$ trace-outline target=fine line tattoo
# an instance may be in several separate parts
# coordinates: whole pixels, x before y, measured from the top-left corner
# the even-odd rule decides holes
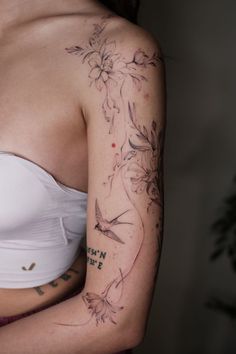
[[[134,224],[127,221],[121,222],[119,218],[130,210],[135,211],[140,224],[139,231],[140,235],[137,248],[130,265],[124,269],[118,268],[119,275],[109,282],[99,294],[91,291],[87,292],[82,298],[90,316],[86,322],[73,324],[59,323],[54,324],[65,326],[81,326],[87,324],[94,318],[97,325],[109,321],[117,325],[115,317],[125,307],[119,304],[123,294],[124,282],[133,269],[140,254],[145,238],[146,232],[143,218],[133,196],[145,193],[148,201],[146,211],[148,215],[151,211],[156,212],[156,207],[161,209],[163,205],[162,196],[162,156],[163,132],[154,119],[151,123],[151,127],[141,126],[138,120],[135,101],[132,103],[123,96],[123,86],[129,78],[139,93],[142,89],[142,83],[148,79],[142,73],[150,66],[156,67],[162,60],[155,51],[151,56],[140,48],[136,49],[129,60],[118,52],[116,41],[108,39],[104,32],[108,22],[104,21],[99,24],[94,25],[94,30],[87,44],[82,46],[72,46],[66,49],[67,53],[79,56],[83,64],[87,62],[90,68],[89,74],[90,86],[94,85],[96,89],[104,94],[104,99],[101,104],[102,111],[106,121],[109,125],[109,134],[114,132],[115,119],[122,111],[122,118],[129,128],[125,133],[122,146],[118,147],[119,151],[114,154],[112,173],[102,185],[109,185],[109,198],[113,190],[113,181],[120,176],[123,190],[132,207],[110,220],[105,219],[97,198],[95,198],[95,229],[105,236],[125,246],[125,242],[111,228],[119,224]],[[158,234],[157,243],[157,254],[161,249],[162,216],[156,226]],[[119,297],[115,302],[111,290],[120,290]],[[117,142],[112,142],[112,148],[117,148]],[[91,264],[95,265],[94,259]],[[146,94],[145,99],[150,95]],[[157,265],[159,260],[157,257]]]
[[[147,207],[147,212],[149,212],[151,207],[155,205],[162,207],[162,168],[163,144],[164,134],[162,128],[158,131],[156,122],[153,119],[151,126],[150,133],[145,125],[142,126],[138,123],[135,103],[132,104],[128,101],[129,124],[132,130],[134,130],[134,134],[130,133],[129,136],[125,135],[124,143],[121,145],[120,152],[115,153],[113,160],[113,173],[107,177],[109,182],[104,182],[104,186],[108,183],[109,187],[109,196],[111,193],[114,178],[117,178],[121,171],[124,170],[124,178],[130,179],[132,192],[139,194],[146,192],[149,199]]]
[[[95,212],[97,224],[95,225],[95,229],[99,231],[104,235],[107,237],[112,239],[120,243],[124,244],[125,242],[120,239],[111,229],[111,227],[122,224],[127,224],[132,225],[132,223],[128,222],[122,222],[118,220],[121,216],[129,211],[130,210],[127,210],[111,220],[106,220],[108,219],[103,218],[101,211],[98,204],[98,200],[96,198],[95,205]]]
[[[94,266],[98,269],[101,270],[103,266],[103,263],[106,258],[107,254],[107,252],[101,251],[97,249],[94,249],[90,247],[87,247],[87,264],[90,265]]]
[[[130,79],[139,92],[142,88],[142,82],[148,79],[142,74],[137,71],[145,69],[149,66],[157,67],[158,62],[162,62],[162,58],[155,52],[150,56],[143,50],[139,48],[133,53],[131,61],[124,57],[117,51],[117,44],[115,40],[110,40],[103,34],[107,24],[106,20],[99,24],[94,24],[94,30],[91,35],[88,43],[83,46],[77,45],[66,48],[65,49],[69,54],[76,55],[82,58],[82,63],[88,62],[90,69],[89,75],[90,82],[90,86],[95,85],[96,89],[101,92],[103,91],[105,96],[102,105],[102,109],[105,119],[109,124],[109,133],[112,133],[114,128],[114,121],[116,117],[121,111],[121,106],[116,97],[119,96],[122,100],[122,89],[126,80]]]

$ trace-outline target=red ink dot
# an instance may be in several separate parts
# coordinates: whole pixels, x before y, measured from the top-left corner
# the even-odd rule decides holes
[[[114,143],[112,143],[112,147],[115,148],[116,146],[116,144]]]

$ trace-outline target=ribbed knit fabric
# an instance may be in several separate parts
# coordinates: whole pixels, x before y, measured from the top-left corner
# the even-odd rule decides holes
[[[0,288],[25,288],[39,286],[54,280],[65,272],[72,264],[78,255],[80,243],[86,232],[87,193],[66,186],[57,181],[54,177],[39,165],[29,160],[9,152],[1,151],[0,156]]]

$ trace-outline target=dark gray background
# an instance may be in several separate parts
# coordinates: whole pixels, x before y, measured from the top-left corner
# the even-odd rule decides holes
[[[165,230],[163,250],[155,296],[145,340],[134,352],[138,354],[144,353],[171,354],[236,354],[236,323],[231,321],[227,316],[207,308],[204,304],[211,294],[236,293],[235,276],[231,271],[227,258],[214,262],[209,262],[209,256],[213,249],[213,238],[210,232],[210,226],[217,216],[219,207],[232,186],[232,178],[236,171],[234,155],[236,147],[235,131],[236,79],[236,0],[181,0],[143,0],[140,16],[140,24],[153,33],[158,39],[166,57],[168,105],[168,119],[165,152]]]

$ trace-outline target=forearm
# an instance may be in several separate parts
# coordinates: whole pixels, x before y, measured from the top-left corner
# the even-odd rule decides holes
[[[41,286],[36,287],[32,288],[20,289],[3,289],[1,290],[7,299],[7,301],[5,304],[4,309],[1,309],[1,316],[9,316],[21,314],[26,312],[46,306],[51,305],[60,300],[75,290],[83,287],[85,281],[87,261],[86,260],[86,253],[82,250],[76,260],[68,270],[55,280]],[[15,303],[17,298],[17,304]]]
[[[37,352],[37,354],[88,354],[110,354],[128,348],[126,342],[119,325],[115,326],[109,323],[102,326],[97,326],[93,318],[90,317],[80,294],[66,301],[3,327],[0,330],[1,354],[32,354]],[[62,326],[57,323],[80,324],[77,326]]]
[[[57,301],[62,299],[68,294],[74,291],[83,287],[85,282],[86,272],[86,253],[82,250],[79,255],[79,256],[68,270],[59,277],[53,281],[45,285],[32,288],[31,292],[36,300],[36,297],[40,306],[49,305],[53,304]]]

